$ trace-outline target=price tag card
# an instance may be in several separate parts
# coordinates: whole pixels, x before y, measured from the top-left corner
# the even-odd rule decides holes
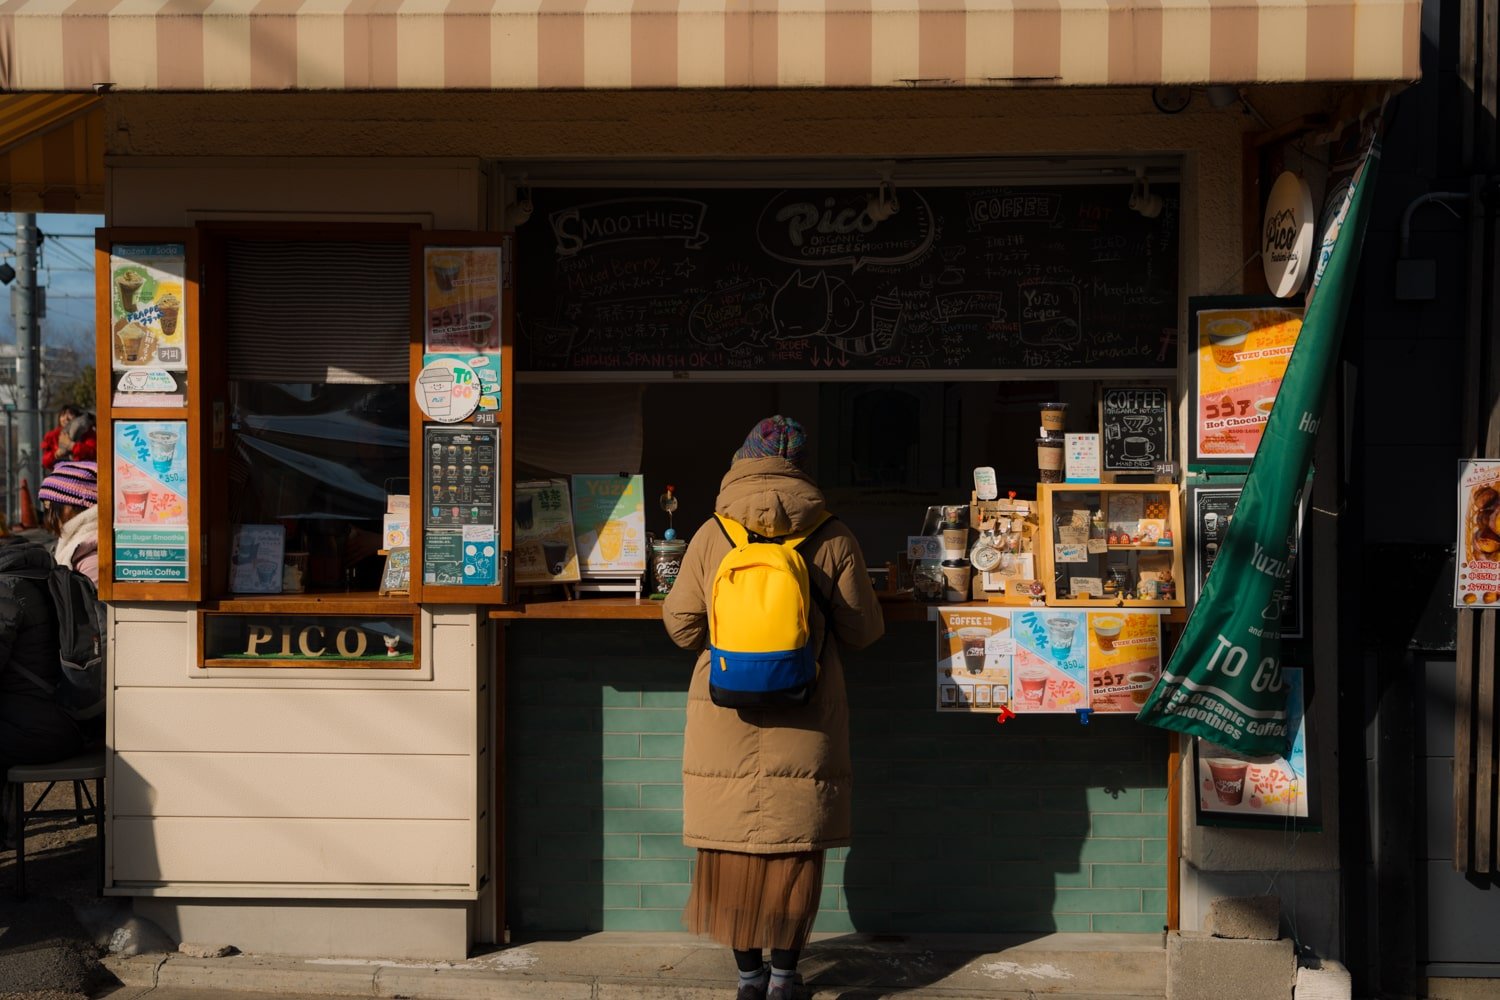
[[[1108,549],[1107,539],[1103,538],[1090,538],[1087,542],[1087,551],[1090,555],[1107,553]]]
[[[1071,596],[1076,597],[1103,597],[1102,578],[1086,577],[1074,577],[1070,579],[1071,589]]]
[[[1089,557],[1085,545],[1058,544],[1054,546],[1056,563],[1088,563]]]
[[[1069,483],[1098,483],[1100,479],[1101,456],[1100,449],[1100,438],[1098,434],[1088,433],[1076,434],[1070,433],[1065,435],[1065,481]]]
[[[990,657],[1011,657],[1014,652],[1014,641],[1009,632],[991,635],[986,641],[986,655]]]

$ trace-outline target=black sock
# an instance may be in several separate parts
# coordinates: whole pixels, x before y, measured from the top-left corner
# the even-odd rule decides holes
[[[791,971],[795,970],[800,957],[800,949],[771,949],[771,967],[776,970]]]
[[[741,950],[735,949],[733,953],[738,970],[742,973],[749,974],[759,974],[764,967],[764,960],[761,950],[757,949],[751,950]]]

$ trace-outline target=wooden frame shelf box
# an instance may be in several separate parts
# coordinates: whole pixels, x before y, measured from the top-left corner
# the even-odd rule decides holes
[[[1096,484],[1038,484],[1042,536],[1038,546],[1038,571],[1046,589],[1046,605],[1059,607],[1185,608],[1186,586],[1183,568],[1183,524],[1180,489],[1176,484],[1122,483]],[[1092,552],[1085,563],[1057,563],[1058,529],[1057,518],[1059,509],[1102,511],[1107,532],[1111,519],[1111,499],[1129,494],[1160,497],[1166,500],[1165,517],[1145,519],[1164,521],[1165,530],[1171,533],[1171,545],[1155,545],[1104,543],[1104,553]],[[1112,553],[1127,556],[1132,582],[1137,578],[1141,554],[1167,555],[1174,593],[1172,598],[1126,599],[1114,595],[1077,597],[1058,593],[1058,566],[1079,566],[1094,569],[1101,580],[1108,578]],[[1062,499],[1074,495],[1094,498],[1087,504],[1066,504]],[[1070,577],[1094,575],[1089,573],[1070,574]]]
[[[512,426],[514,391],[514,353],[513,234],[503,231],[423,231],[411,233],[410,377],[413,392],[410,410],[410,479],[412,494],[410,530],[411,576],[409,600],[422,604],[501,605],[512,600],[511,571],[513,540],[512,502],[514,436]],[[428,251],[444,249],[494,248],[500,250],[499,323],[500,404],[498,412],[478,412],[452,424],[430,423],[416,399],[416,386],[426,360],[426,260]],[[496,583],[492,585],[458,586],[425,583],[425,511],[427,507],[428,465],[423,449],[426,427],[497,429],[499,441],[495,472]]]
[[[96,229],[94,257],[95,271],[96,398],[99,515],[99,597],[105,601],[195,602],[203,595],[203,454],[201,445],[203,369],[201,346],[200,270],[201,261],[198,231],[192,228],[113,228]],[[183,494],[185,498],[185,580],[116,580],[115,424],[122,422],[175,421],[185,423]],[[133,247],[149,252],[148,260],[161,260],[161,250],[182,247],[182,297],[173,322],[181,337],[182,358],[156,366],[144,363],[146,359],[125,357],[122,346],[122,377],[139,372],[143,378],[140,389],[144,396],[166,397],[166,406],[116,406],[113,261],[116,248]],[[161,308],[162,301],[119,323],[153,324],[167,338],[170,308]],[[151,385],[152,377],[174,383],[179,374],[183,382],[181,404],[170,404],[177,388],[163,393]],[[175,524],[147,524],[143,505],[142,534],[178,528]],[[176,548],[141,540],[142,554],[154,548]],[[142,261],[139,269],[149,275],[151,265]],[[150,334],[154,352],[157,334]]]

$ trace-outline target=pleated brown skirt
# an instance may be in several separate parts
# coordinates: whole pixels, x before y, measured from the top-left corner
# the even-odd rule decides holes
[[[816,918],[823,879],[824,855],[822,851],[767,855],[699,849],[691,891],[682,918],[689,932],[708,936],[719,943],[737,950],[803,948]]]

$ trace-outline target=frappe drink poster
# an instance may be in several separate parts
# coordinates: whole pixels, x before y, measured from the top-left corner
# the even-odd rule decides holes
[[[140,369],[174,372],[187,371],[186,338],[188,317],[185,310],[186,247],[182,244],[116,244],[111,248],[109,293],[111,302],[112,367],[117,373]]]
[[[500,308],[502,252],[500,247],[429,247],[424,250],[425,319],[425,341],[427,353],[479,354],[498,353],[500,345]]]
[[[113,490],[114,578],[118,582],[183,581],[188,580],[188,521],[187,426],[185,421],[119,421],[114,424]]]
[[[1195,740],[1196,752],[1199,819],[1215,816],[1233,817],[1237,820],[1308,818],[1309,799],[1302,669],[1283,667],[1280,675],[1287,690],[1288,729],[1292,736],[1290,751],[1286,756],[1252,757],[1229,750],[1200,737]]]
[[[1011,612],[1002,609],[952,607],[939,609],[936,709],[940,712],[978,713],[994,712],[1010,704],[1012,696],[1011,676],[1014,645],[1011,634]]]
[[[1252,459],[1257,449],[1303,324],[1301,310],[1257,307],[1251,308],[1201,310],[1196,315],[1197,410],[1194,431],[1197,456],[1206,459]]]

